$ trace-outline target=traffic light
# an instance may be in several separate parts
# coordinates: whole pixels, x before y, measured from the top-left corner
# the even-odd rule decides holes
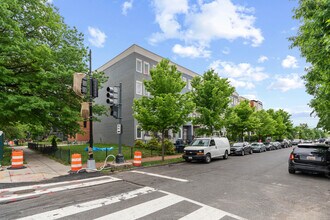
[[[85,73],[76,73],[74,74],[73,85],[73,89],[76,94],[81,97],[83,97],[86,93],[87,95],[87,78]]]
[[[98,80],[94,78],[92,80],[92,97],[94,98],[98,97]]]
[[[118,105],[114,105],[110,106],[110,115],[117,119],[119,118],[119,114],[117,113],[119,113],[119,109]]]
[[[107,104],[112,105],[114,105],[118,103],[118,93],[116,92],[114,87],[107,87],[107,98],[106,100]]]

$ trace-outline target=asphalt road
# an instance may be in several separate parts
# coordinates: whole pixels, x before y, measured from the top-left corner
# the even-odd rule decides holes
[[[305,219],[311,220],[315,219],[326,220],[330,219],[330,179],[320,175],[296,174],[289,174],[287,170],[287,161],[291,148],[263,153],[256,153],[244,156],[232,156],[227,160],[219,159],[207,164],[198,162],[190,163],[184,163],[140,169],[135,172],[124,172],[111,175],[111,177],[119,178],[112,182],[88,187],[46,193],[30,199],[0,205],[0,219],[15,219],[29,216],[33,219],[54,219],[58,218],[67,219],[164,219],[281,219]]]

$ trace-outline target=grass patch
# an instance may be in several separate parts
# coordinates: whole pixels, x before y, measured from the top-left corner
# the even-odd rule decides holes
[[[159,152],[155,151],[150,152],[152,151],[142,148],[133,147],[127,146],[122,146],[122,153],[124,156],[125,160],[129,160],[134,158],[134,152],[137,151],[141,151],[142,153],[142,158],[151,157],[160,155]],[[94,151],[93,153],[93,157],[96,162],[102,162],[105,160],[106,156],[112,154],[116,156],[118,153],[118,145],[114,144],[94,144],[94,147],[103,148],[108,148],[113,147],[113,150],[107,152],[105,151]],[[86,163],[88,159],[88,152],[84,150],[90,145],[87,144],[83,144],[85,145],[74,145],[62,146],[58,146],[59,149],[70,149],[70,151],[71,155],[75,153],[81,154],[82,156],[82,163]]]
[[[173,158],[175,159],[170,159],[162,161],[163,160],[156,161],[142,162],[142,166],[145,167],[159,165],[164,165],[174,163],[182,162],[185,160],[182,158]]]

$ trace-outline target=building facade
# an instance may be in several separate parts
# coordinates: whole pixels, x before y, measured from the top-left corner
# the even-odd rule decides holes
[[[106,87],[111,86],[117,86],[122,82],[122,143],[125,145],[133,146],[136,139],[139,139],[147,141],[151,138],[151,134],[143,131],[133,116],[133,100],[141,97],[150,95],[146,90],[143,83],[144,80],[150,80],[150,69],[155,67],[163,58],[162,57],[134,44],[117,56],[96,70],[102,71],[109,77],[108,82],[105,83],[103,88],[99,92],[99,97],[94,100],[98,104],[106,105]],[[94,143],[118,143],[118,136],[116,132],[118,120],[112,117],[104,116],[100,118],[100,122],[94,122],[93,127]],[[177,134],[169,133],[169,137],[173,140],[180,138],[188,142],[193,138],[193,127],[190,123],[183,126]],[[190,82],[192,78],[200,75],[188,69],[174,63],[170,65],[176,65],[178,71],[182,72],[182,79],[186,82],[186,86],[182,92],[186,92],[192,90]]]

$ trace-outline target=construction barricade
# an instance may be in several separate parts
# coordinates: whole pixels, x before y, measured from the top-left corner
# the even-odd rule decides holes
[[[134,154],[133,166],[141,166],[142,160],[142,153],[139,151],[135,151]]]
[[[72,154],[71,161],[71,172],[76,172],[82,169],[82,165],[81,154]]]
[[[23,155],[23,150],[14,150],[13,152],[12,150],[12,154],[11,167],[13,169],[19,169],[24,168],[23,163],[24,160]]]

